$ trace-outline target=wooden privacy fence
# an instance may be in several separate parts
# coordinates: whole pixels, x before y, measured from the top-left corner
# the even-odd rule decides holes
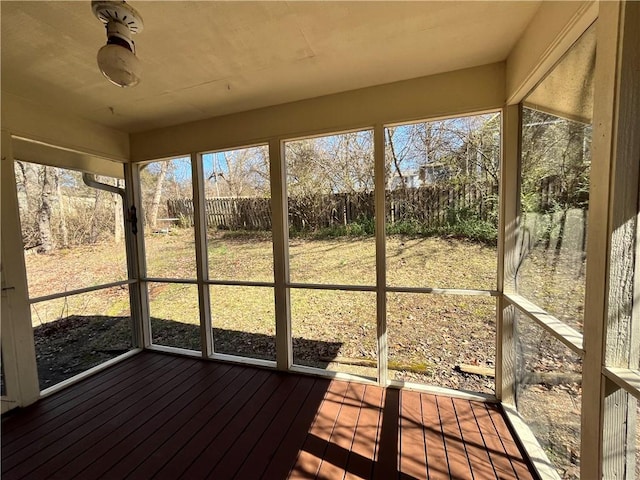
[[[540,179],[537,190],[538,200],[537,210],[541,212],[547,212],[554,209],[559,205],[565,208],[588,208],[589,192],[588,179],[583,180],[574,178],[568,180],[558,175],[553,175]]]
[[[249,197],[225,197],[206,199],[205,208],[207,227],[229,230],[271,230],[271,202],[269,198]],[[185,222],[193,225],[193,217],[194,209],[192,199],[168,199],[167,204],[169,217],[183,218]]]
[[[488,220],[493,215],[497,214],[497,204],[498,188],[496,184],[481,184],[433,185],[425,187],[401,189],[386,192],[387,222],[393,224],[403,221],[416,221],[430,227],[435,227],[453,222],[456,216],[463,217],[472,216],[479,219]]]
[[[289,217],[289,226],[298,230],[310,230],[341,225],[347,225],[363,219],[369,219],[374,217],[374,193],[356,192],[352,193],[324,194],[289,197],[288,201]]]
[[[453,215],[464,211],[465,215],[486,220],[497,212],[497,185],[489,184],[461,184],[443,186],[433,185],[416,188],[398,189],[386,192],[386,208],[387,222],[391,224],[403,221],[417,221],[431,227],[451,222]],[[374,192],[355,192],[351,193],[323,194],[289,197],[288,202],[290,227],[300,230],[308,230],[349,224],[374,218]],[[246,198],[226,197],[207,199],[205,208],[208,228],[235,230],[271,230],[271,202],[269,198]],[[191,199],[169,199],[167,203],[169,217],[185,218],[185,222],[193,223],[193,203]]]

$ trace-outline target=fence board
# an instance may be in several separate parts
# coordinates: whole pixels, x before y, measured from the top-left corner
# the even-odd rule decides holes
[[[387,204],[386,214],[388,224],[406,221],[418,221],[431,228],[446,224],[451,213],[465,210],[476,215],[479,219],[487,220],[497,206],[491,197],[497,193],[497,185],[464,183],[459,185],[432,185],[416,188],[397,189],[386,192]],[[345,226],[361,220],[374,218],[374,192],[353,192],[349,193],[323,194],[291,197],[288,200],[289,214],[289,226],[299,230],[314,230],[327,227]],[[226,198],[206,198],[205,206],[208,227],[229,230],[271,230],[271,201],[267,198]],[[184,223],[189,222],[193,223],[193,203],[191,199],[169,199],[167,203],[169,216],[184,219]]]

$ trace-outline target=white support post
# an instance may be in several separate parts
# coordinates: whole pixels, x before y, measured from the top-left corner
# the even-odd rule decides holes
[[[633,310],[640,300],[633,297],[636,292],[639,272],[634,271],[637,263],[638,196],[640,187],[640,123],[638,116],[640,109],[640,89],[637,76],[640,69],[640,5],[636,2],[625,2],[620,5],[614,104],[613,144],[611,153],[612,173],[609,213],[610,250],[608,303],[604,359],[607,367],[639,368],[638,345],[633,343],[639,336],[640,324],[633,320]],[[632,478],[635,471],[635,457],[637,410],[637,399],[605,379],[606,390],[604,399],[603,450],[603,473],[606,478]]]
[[[581,472],[583,478],[623,478],[632,462],[629,432],[635,419],[632,411],[636,404],[629,395],[602,375],[603,366],[629,365],[631,352],[634,269],[634,241],[637,230],[638,190],[640,146],[638,114],[640,107],[640,93],[637,78],[639,63],[640,38],[637,26],[640,22],[640,2],[600,2],[597,29],[597,53],[595,77],[594,124],[587,246],[587,266],[584,341]]]
[[[633,303],[631,317],[632,315],[631,323],[630,346],[631,349],[628,368],[640,371],[640,191],[638,195],[637,213],[636,218],[635,253],[634,280]],[[640,190],[640,182],[637,188]],[[638,161],[640,164],[640,157]]]
[[[271,196],[273,248],[275,313],[276,319],[276,363],[279,370],[287,371],[293,363],[293,354],[291,334],[290,301],[290,293],[288,288],[289,276],[288,227],[288,209],[287,204],[285,159],[282,153],[282,142],[278,139],[271,139],[269,145]]]
[[[19,383],[19,376],[13,339],[14,336],[11,319],[11,310],[9,306],[9,301],[8,292],[15,288],[6,281],[4,267],[4,259],[0,262],[0,271],[2,292],[0,297],[2,326],[0,341],[2,348],[2,367],[4,390],[1,399],[1,414],[18,406],[18,401],[19,393],[17,387]],[[5,255],[0,242],[1,253],[0,258],[5,259]]]
[[[612,156],[612,178],[609,213],[610,217],[609,226],[611,238],[609,277],[609,304],[605,360],[607,366],[637,369],[640,357],[638,344],[632,341],[640,338],[640,323],[632,321],[634,307],[637,314],[639,300],[635,296],[640,288],[636,268],[640,263],[637,257],[639,248],[637,243],[640,182],[640,87],[637,76],[640,71],[640,5],[636,2],[622,3],[618,57],[618,77],[616,83],[615,135]]]
[[[205,207],[206,203],[204,175],[201,155],[193,153],[191,157],[193,188],[194,222],[196,255],[196,262],[201,338],[201,350],[203,358],[209,358],[214,352],[213,334],[210,304],[210,293],[209,286],[206,282],[209,278],[207,239],[207,221]]]
[[[6,377],[7,396],[11,403],[2,403],[2,412],[14,406],[26,406],[36,401],[40,394],[32,323],[20,223],[11,136],[9,131],[1,130],[1,156],[0,183],[2,187],[0,192],[2,227],[0,234],[2,278],[3,276],[1,306],[2,322],[2,354]]]
[[[148,289],[148,283],[142,279],[147,276],[144,234],[144,224],[141,198],[140,165],[136,164],[125,164],[125,177],[128,208],[135,207],[136,216],[135,223],[136,234],[133,234],[134,225],[132,216],[133,212],[129,210],[129,217],[126,222],[126,227],[131,237],[132,247],[135,251],[133,257],[136,262],[133,266],[138,282],[129,288],[136,289],[131,298],[137,297],[139,303],[136,305],[132,304],[132,314],[137,316],[135,324],[138,348],[148,348],[152,342],[150,319]]]
[[[521,108],[518,104],[502,108],[502,149],[499,194],[500,215],[498,233],[498,265],[497,288],[499,293],[497,303],[496,374],[495,384],[496,396],[499,400],[510,405],[515,405],[515,387],[516,355],[515,320],[516,308],[504,298],[504,293],[516,293],[515,277],[519,260],[519,215],[520,205],[519,196]]]
[[[144,348],[144,318],[141,306],[140,275],[137,241],[137,234],[133,233],[133,225],[131,215],[131,208],[134,204],[134,183],[132,173],[133,165],[129,163],[123,166],[124,170],[125,183],[124,216],[124,233],[127,263],[128,279],[137,281],[129,286],[130,308],[130,314],[133,334],[132,343],[135,348]]]
[[[385,227],[386,219],[386,183],[385,160],[385,144],[384,127],[381,123],[374,126],[374,163],[375,185],[374,201],[375,205],[375,229],[376,251],[376,277],[377,315],[377,346],[378,368],[378,383],[384,387],[388,385],[388,353],[386,311],[386,231]]]

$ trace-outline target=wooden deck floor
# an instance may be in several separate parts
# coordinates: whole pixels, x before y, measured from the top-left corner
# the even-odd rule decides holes
[[[445,397],[337,381],[145,352],[18,412],[9,413],[2,420],[2,480],[51,478],[68,479],[151,479],[224,479],[341,478],[406,479],[530,479],[534,479],[497,406]]]

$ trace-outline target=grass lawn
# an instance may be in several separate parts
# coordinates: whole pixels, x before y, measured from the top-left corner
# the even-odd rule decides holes
[[[463,373],[456,369],[460,364],[493,368],[495,359],[495,298],[487,296],[391,293],[387,297],[390,378],[489,393],[493,392],[493,378]],[[294,363],[376,377],[376,293],[292,288],[290,293]],[[496,248],[457,239],[390,236],[387,240],[387,282],[393,286],[479,289],[496,289]],[[215,347],[217,352],[275,360],[275,321],[273,287],[214,286],[210,290]],[[290,281],[297,283],[375,285],[375,242],[373,238],[342,238],[322,240],[295,238],[290,241]],[[26,255],[31,297],[125,278],[123,270],[124,246],[104,244],[45,255]],[[199,310],[196,285],[156,282],[148,284],[153,343],[200,351]],[[272,242],[268,234],[241,235],[225,232],[211,235],[208,242],[210,279],[273,282]],[[70,315],[76,318],[125,317],[129,315],[126,288],[117,288],[35,304],[32,317],[35,328]],[[167,234],[149,234],[146,238],[148,275],[152,277],[195,278],[194,231],[177,229]],[[117,268],[110,268],[112,259]]]

